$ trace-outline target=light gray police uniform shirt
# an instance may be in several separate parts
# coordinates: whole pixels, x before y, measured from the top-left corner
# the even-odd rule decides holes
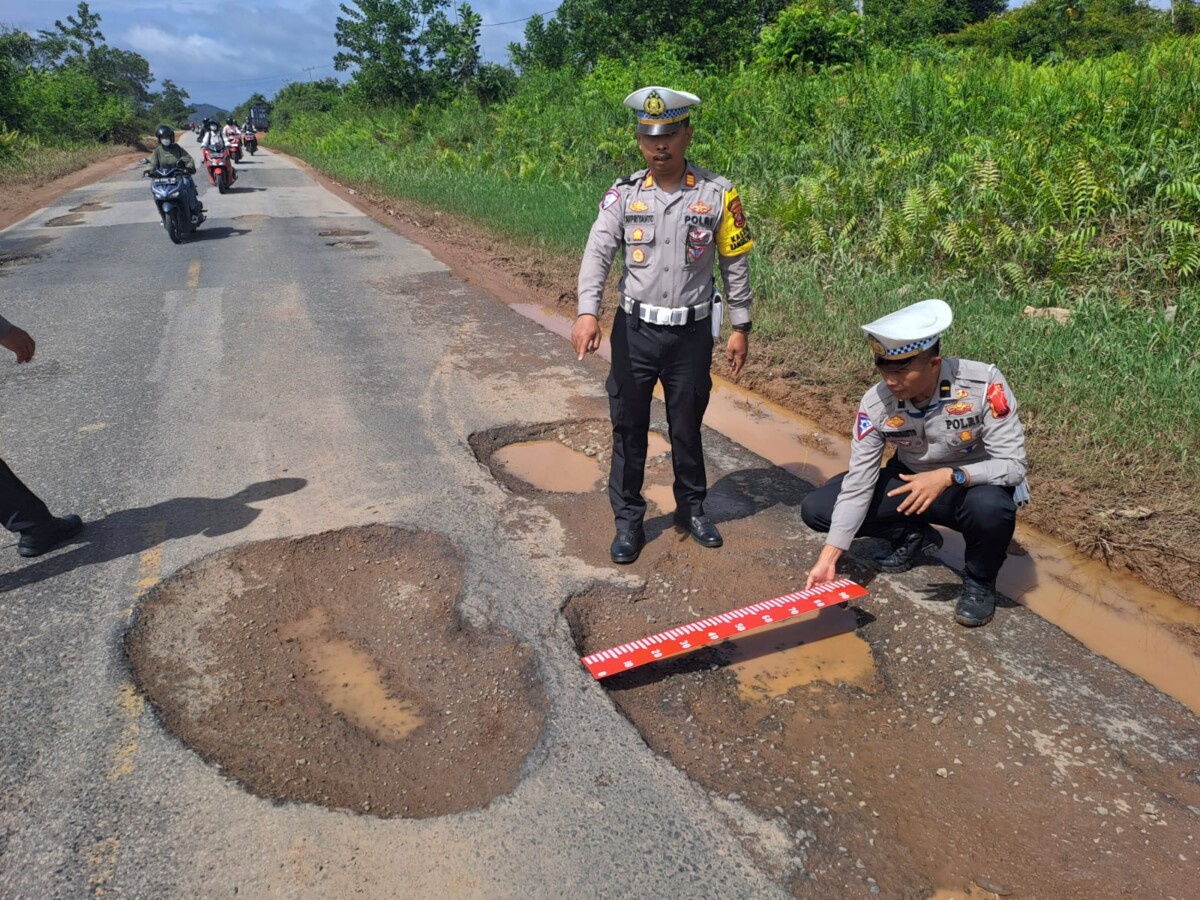
[[[645,169],[615,183],[605,194],[585,248],[578,279],[578,314],[599,315],[604,285],[618,249],[624,246],[624,269],[618,286],[621,293],[645,305],[676,308],[700,304],[713,297],[713,258],[720,266],[732,325],[750,322],[751,295],[748,254],[754,243],[736,190],[729,180],[688,163],[679,190],[668,194],[656,186],[652,173]]]
[[[970,485],[991,484],[1016,487],[1025,479],[1027,465],[1024,436],[1016,401],[1003,375],[994,365],[963,359],[943,359],[935,397],[924,411],[894,397],[882,381],[865,393],[855,420],[849,467],[837,499],[826,543],[846,551],[866,518],[886,445],[894,446],[897,460],[915,474],[947,467],[959,467],[967,473]]]

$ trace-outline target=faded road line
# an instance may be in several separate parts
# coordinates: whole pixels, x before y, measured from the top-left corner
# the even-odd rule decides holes
[[[188,288],[194,289],[198,287],[201,268],[201,261],[197,259],[190,264],[188,271]]]

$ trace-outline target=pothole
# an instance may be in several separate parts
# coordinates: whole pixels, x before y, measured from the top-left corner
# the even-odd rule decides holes
[[[69,209],[70,213],[80,213],[108,210],[110,207],[100,203],[90,201]]]
[[[263,214],[243,214],[232,218],[236,221],[253,222],[264,222],[270,220],[270,216]]]
[[[47,221],[44,226],[51,227],[60,227],[77,225],[83,223],[83,216],[81,213],[73,212],[66,215],[56,217]]]
[[[588,493],[597,491],[608,474],[611,457],[611,426],[607,420],[590,419],[508,427],[471,435],[470,442],[477,457],[487,466],[496,479],[515,492]],[[660,433],[650,431],[647,458],[647,483],[642,493],[661,510],[669,511],[674,508],[669,443]]]
[[[325,237],[354,237],[367,235],[369,232],[365,230],[345,229],[326,229],[318,232],[318,236]]]
[[[454,606],[462,587],[463,558],[448,541],[431,533],[372,525],[301,538],[264,541],[217,553],[189,566],[151,592],[125,641],[135,679],[171,733],[256,794],[269,798],[309,802],[384,817],[424,818],[477,808],[512,790],[543,725],[547,703],[529,651],[504,632],[477,630],[459,619]]]
[[[328,246],[340,249],[371,249],[377,247],[377,242],[373,241],[342,241],[332,241],[327,243]]]
[[[0,252],[0,271],[24,265],[34,261],[40,258],[40,256],[33,254],[12,253]]]

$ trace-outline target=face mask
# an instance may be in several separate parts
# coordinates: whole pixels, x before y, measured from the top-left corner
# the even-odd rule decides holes
[[[165,147],[170,146],[170,140],[164,137],[159,139],[161,145]]]

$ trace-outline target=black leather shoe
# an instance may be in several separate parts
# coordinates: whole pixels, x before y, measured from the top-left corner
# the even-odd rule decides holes
[[[69,515],[63,517],[55,518],[45,524],[23,531],[18,542],[18,554],[23,557],[35,557],[43,554],[75,535],[81,530],[83,523],[79,515]]]
[[[676,514],[673,519],[676,526],[689,532],[694,540],[702,546],[710,548],[715,548],[723,546],[723,540],[717,528],[706,515],[687,517]]]
[[[993,619],[995,606],[994,581],[988,582],[976,579],[969,575],[964,575],[964,588],[955,610],[955,621],[966,627],[977,627],[985,625]]]
[[[892,549],[887,553],[874,558],[882,571],[892,573],[906,572],[913,567],[921,556],[942,547],[944,540],[941,534],[928,525],[922,525],[917,529],[906,531],[897,539],[892,541]]]
[[[613,562],[619,564],[628,564],[636,561],[645,543],[645,537],[643,528],[639,526],[630,530],[618,530],[610,548],[610,555]]]

